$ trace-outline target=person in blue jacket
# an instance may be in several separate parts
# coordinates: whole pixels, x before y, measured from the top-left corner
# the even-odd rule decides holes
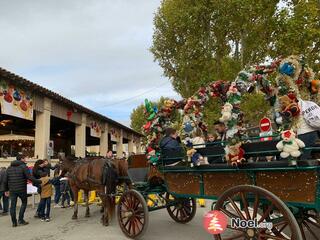
[[[172,128],[167,128],[165,132],[165,136],[160,142],[160,149],[163,150],[181,150],[182,148],[178,140],[178,135],[176,130]]]

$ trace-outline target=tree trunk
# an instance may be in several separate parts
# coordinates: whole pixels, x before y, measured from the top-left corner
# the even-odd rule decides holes
[[[243,29],[241,32],[240,40],[241,48],[241,68],[244,68],[246,63],[245,54],[245,47],[246,49],[245,40],[245,34]]]
[[[236,40],[235,43],[235,59],[238,60],[239,60],[239,40]]]

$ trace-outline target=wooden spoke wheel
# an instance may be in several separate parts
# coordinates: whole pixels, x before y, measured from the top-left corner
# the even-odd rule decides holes
[[[175,221],[179,223],[187,223],[191,221],[194,217],[196,213],[196,200],[193,198],[181,198],[175,197],[167,193],[166,195],[167,209],[168,212],[171,218]]]
[[[124,193],[121,197],[118,204],[118,209],[117,213],[118,217],[118,221],[121,229],[126,236],[133,239],[137,239],[142,236],[145,232],[148,226],[149,216],[148,208],[146,202],[144,198],[138,191],[134,190],[129,190]]]
[[[318,233],[320,230],[320,218],[319,213],[313,210],[310,210],[300,209],[299,213],[296,216],[300,229],[302,233],[302,239],[305,240],[319,240],[320,238],[319,234]]]
[[[276,196],[272,193],[262,188],[248,185],[241,185],[229,189],[222,194],[216,203],[214,209],[223,212],[228,218],[228,223],[226,231],[218,235],[214,235],[214,239],[236,239],[265,240],[273,239],[278,240],[288,240],[286,239],[299,240],[303,238],[298,224],[294,216],[288,207]],[[256,228],[243,226],[241,227],[233,226],[231,219],[250,220],[256,220],[260,226]]]
[[[214,200],[211,205],[211,210],[215,210],[214,209],[216,203],[216,200]]]

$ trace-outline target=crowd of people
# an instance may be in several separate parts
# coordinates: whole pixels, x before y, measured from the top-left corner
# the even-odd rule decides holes
[[[51,165],[48,160],[37,160],[34,165],[31,172],[30,171],[26,164],[27,157],[23,155],[18,155],[16,160],[12,161],[9,167],[0,169],[0,203],[2,199],[2,215],[9,215],[9,201],[10,203],[10,214],[13,228],[19,225],[27,225],[28,223],[24,217],[25,212],[27,205],[28,197],[27,186],[29,181],[36,187],[40,197],[40,200],[34,217],[46,222],[50,222],[51,200],[53,196],[53,188],[55,189],[54,194],[54,207],[59,207],[63,208],[70,207],[71,203],[73,200],[73,195],[68,183],[68,176],[61,178],[60,175],[60,168],[58,164],[54,166]],[[21,202],[18,218],[17,220],[16,211],[18,198]],[[54,170],[54,173],[52,179],[49,171]]]
[[[0,211],[2,207],[2,215],[8,215],[10,214],[13,228],[19,225],[25,225],[30,224],[25,220],[24,215],[26,210],[28,198],[27,186],[30,181],[32,185],[37,188],[37,191],[40,197],[40,201],[37,207],[34,217],[38,218],[42,221],[47,222],[51,221],[50,215],[51,209],[51,198],[54,203],[54,208],[69,208],[75,200],[69,184],[68,177],[69,177],[68,173],[61,177],[60,175],[61,171],[59,163],[54,166],[52,166],[47,159],[36,161],[31,171],[27,166],[27,157],[24,155],[18,155],[14,161],[13,160],[8,168],[0,168]],[[17,203],[18,199],[22,200],[18,216],[18,220],[16,215]],[[113,159],[114,155],[112,151],[108,151],[105,158]],[[124,151],[122,159],[126,159],[126,154]],[[53,171],[53,178],[52,176],[51,171]]]

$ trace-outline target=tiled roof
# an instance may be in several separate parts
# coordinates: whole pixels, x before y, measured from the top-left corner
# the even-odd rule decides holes
[[[14,83],[20,85],[29,89],[33,92],[35,92],[40,95],[45,96],[59,102],[76,109],[93,116],[115,126],[123,129],[129,132],[129,133],[133,133],[140,136],[144,136],[143,135],[128,127],[105,116],[87,108],[66,98],[50,90],[30,81],[24,78],[6,70],[0,67],[0,77],[1,77]]]

